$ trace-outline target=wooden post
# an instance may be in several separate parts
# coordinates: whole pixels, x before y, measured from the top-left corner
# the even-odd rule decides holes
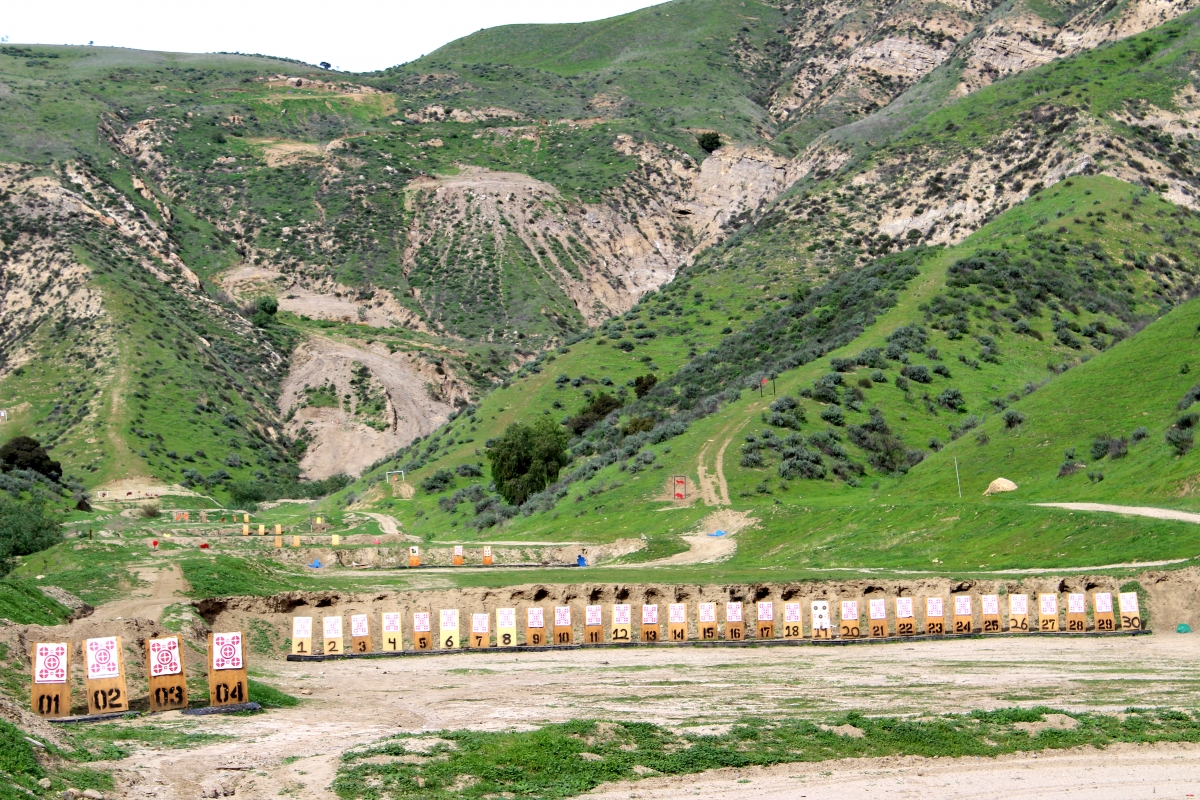
[[[725,637],[727,641],[743,641],[745,637],[743,614],[743,607],[741,602],[732,601],[726,603],[726,630]]]
[[[1119,600],[1121,619],[1121,630],[1142,630],[1142,624],[1140,613],[1138,597],[1136,592],[1122,592],[1119,596]]]
[[[177,634],[163,638],[146,640],[146,672],[151,712],[165,711],[186,708],[188,704],[188,691],[184,666],[184,656],[181,638]]]
[[[569,645],[574,643],[573,638],[573,630],[571,612],[570,606],[556,606],[554,612],[554,644],[559,645]]]
[[[413,612],[413,637],[414,649],[419,650],[431,650],[432,648],[431,612]]]
[[[45,718],[56,718],[70,716],[70,664],[72,647],[70,642],[34,642],[33,647],[31,686],[31,709],[33,713]]]
[[[687,612],[686,613],[687,605],[684,603],[671,603],[668,609],[668,629],[669,641],[674,642],[684,642],[688,640]]]
[[[775,635],[774,614],[774,605],[772,601],[761,601],[756,603],[756,639],[773,639]]]
[[[799,639],[803,638],[803,626],[801,604],[798,602],[787,602],[784,608],[784,638],[791,639]]]
[[[245,536],[249,536],[250,531],[249,530],[249,525],[247,524],[243,524],[242,529],[242,535]]]
[[[1082,593],[1069,593],[1068,599],[1067,632],[1081,633],[1086,631],[1086,595]]]
[[[871,638],[887,638],[889,634],[887,614],[886,600],[881,598],[876,599],[869,599],[868,604],[869,630]]]
[[[1103,592],[1093,594],[1093,603],[1095,630],[1102,632],[1112,632],[1116,630],[1111,593]]]
[[[472,616],[472,630],[470,640],[470,646],[474,648],[486,648],[491,647],[491,638],[489,626],[490,618],[487,613],[474,613]]]
[[[812,636],[813,640],[832,638],[832,628],[829,602],[825,600],[811,601],[812,626]]]
[[[943,597],[926,597],[925,622],[925,635],[945,635],[944,609]]]
[[[1039,612],[1038,629],[1042,632],[1058,632],[1058,599],[1056,594],[1047,593],[1039,595]]]
[[[339,655],[344,653],[344,643],[341,616],[323,617],[323,654],[328,655]]]
[[[971,634],[974,632],[973,621],[973,609],[970,595],[956,595],[953,597],[954,607],[954,633],[960,635]]]
[[[1028,596],[1023,594],[1013,594],[1009,596],[1009,632],[1029,632],[1030,628],[1028,622]]]
[[[277,523],[274,527],[274,533],[276,537],[281,537],[283,532],[282,531],[282,525]]]
[[[86,669],[86,683],[89,713],[97,714],[128,711],[128,701],[121,638],[120,636],[87,639],[84,643],[84,654]]]
[[[612,628],[610,642],[624,644],[631,642],[632,624],[631,604],[614,604],[612,615]]]
[[[604,641],[604,632],[602,606],[598,605],[589,605],[585,607],[585,635],[584,639],[586,644],[602,644]]]
[[[367,614],[363,613],[351,615],[351,633],[352,637],[351,652],[356,654],[372,653],[372,642],[369,627],[369,618]]]
[[[249,523],[250,519],[250,515],[248,513],[244,515],[243,523]]]
[[[278,535],[274,537],[274,545],[275,549],[282,549],[283,545],[282,536]]]
[[[1001,630],[1001,624],[999,612],[999,596],[994,594],[988,594],[981,597],[983,633],[987,634],[992,633],[999,633]]]
[[[840,602],[840,618],[839,633],[841,638],[858,638],[861,633],[861,627],[859,617],[859,606],[858,601],[852,600]]]
[[[293,535],[292,540],[292,547],[297,548],[301,547],[301,537],[298,535]]]
[[[381,649],[385,652],[398,652],[403,650],[401,612],[381,612]]]
[[[895,602],[896,614],[896,623],[897,635],[902,636],[911,636],[916,634],[913,600],[911,597],[897,597]]]
[[[258,529],[258,535],[260,536],[264,536],[266,532],[264,524],[259,524]]]
[[[640,631],[640,637],[642,642],[657,642],[659,639],[660,625],[657,604],[643,604]]]
[[[463,545],[454,545],[452,563],[455,566],[462,566],[464,562],[463,551]]]
[[[716,604],[709,602],[702,602],[698,604],[698,636],[701,641],[709,641],[718,639],[719,631],[719,625],[717,621],[716,608]]]
[[[542,646],[546,644],[545,635],[545,625],[544,610],[539,607],[531,607],[527,609],[527,618],[525,634],[525,646]]]
[[[486,544],[483,548],[482,562],[484,566],[489,566],[493,564],[492,546]]]
[[[450,650],[459,649],[460,644],[459,627],[459,609],[442,609],[440,613],[439,640],[442,649]]]
[[[498,645],[504,647],[517,647],[517,636],[516,613],[514,608],[498,608],[496,612],[497,626],[497,637]]]
[[[340,545],[340,534],[331,534],[331,546],[336,547]]]
[[[307,656],[313,654],[311,639],[312,635],[312,617],[295,616],[293,620],[290,654]]]
[[[208,637],[208,679],[210,694],[210,705],[217,706],[239,704],[249,702],[248,679],[243,649],[243,635],[241,631],[225,633],[210,633]]]

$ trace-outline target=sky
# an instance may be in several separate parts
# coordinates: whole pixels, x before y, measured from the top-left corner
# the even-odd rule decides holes
[[[0,40],[23,44],[89,44],[177,52],[242,52],[287,57],[311,63],[329,62],[336,68],[351,71],[372,71],[413,60],[447,43],[482,28],[515,23],[559,23],[602,19],[657,4],[663,0],[404,0],[359,0],[353,3],[264,0],[203,0],[184,4],[175,0],[42,0],[38,2],[0,2]]]

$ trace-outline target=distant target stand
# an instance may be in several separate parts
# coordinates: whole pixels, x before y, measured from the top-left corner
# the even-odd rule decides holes
[[[0,424],[5,424],[9,422],[9,414],[7,409],[0,409]]]
[[[686,476],[673,476],[672,481],[673,482],[672,495],[675,500],[686,500],[686,491],[687,485]]]

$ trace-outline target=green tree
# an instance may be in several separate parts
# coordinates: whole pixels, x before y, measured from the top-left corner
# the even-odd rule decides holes
[[[274,297],[266,296],[262,296],[257,299],[253,316],[252,321],[255,326],[263,328],[267,327],[273,323],[275,316],[278,311],[278,302]]]
[[[567,432],[544,416],[530,426],[517,422],[509,425],[502,436],[494,442],[487,454],[498,493],[511,505],[521,505],[531,495],[544,489],[557,479],[560,469],[570,461],[565,449],[568,439]]]
[[[41,505],[0,498],[0,576],[6,575],[14,565],[14,558],[42,551],[63,540],[61,529],[56,521],[47,517]]]
[[[0,471],[19,470],[32,470],[56,481],[62,477],[61,463],[51,459],[46,451],[37,440],[25,436],[18,436],[5,443],[0,449]]]
[[[718,133],[709,131],[701,133],[697,137],[697,142],[702,149],[710,154],[721,146],[721,141]]]

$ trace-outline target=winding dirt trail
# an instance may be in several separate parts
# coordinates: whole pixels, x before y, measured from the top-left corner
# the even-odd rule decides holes
[[[1090,503],[1037,503],[1036,506],[1058,508],[1076,511],[1083,511],[1113,513],[1132,516],[1139,516],[1159,519],[1181,521],[1200,524],[1200,513],[1195,513],[1163,508]]]
[[[682,540],[689,546],[688,550],[660,560],[646,562],[643,566],[669,566],[710,563],[728,560],[736,551],[737,547],[736,534],[758,521],[746,512],[740,512],[729,509],[723,509],[709,514],[698,523],[694,532],[681,536]],[[723,530],[727,535],[720,537],[710,536],[717,530]]]
[[[155,621],[159,620],[167,606],[179,602],[186,602],[187,583],[184,579],[180,568],[172,564],[136,567],[138,580],[149,585],[139,587],[127,597],[102,605],[96,609],[92,616],[93,620],[109,620],[143,618]]]

